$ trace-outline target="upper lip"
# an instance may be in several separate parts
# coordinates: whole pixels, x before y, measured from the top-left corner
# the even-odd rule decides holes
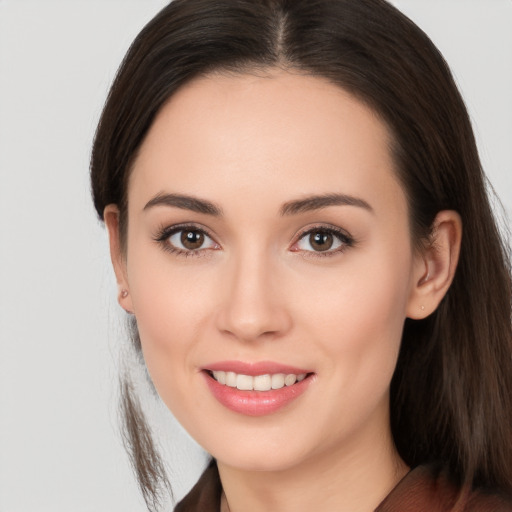
[[[281,373],[286,374],[294,374],[296,375],[312,373],[311,370],[306,369],[271,361],[250,362],[234,361],[220,361],[205,365],[202,370],[231,372],[251,376],[270,374],[277,374]]]

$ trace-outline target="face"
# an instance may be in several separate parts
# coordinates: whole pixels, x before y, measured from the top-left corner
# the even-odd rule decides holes
[[[275,470],[372,447],[389,433],[389,385],[396,363],[404,320],[408,314],[419,267],[410,239],[406,197],[395,175],[389,148],[390,136],[385,126],[373,112],[342,89],[318,78],[278,70],[258,75],[212,75],[183,86],[160,111],[135,162],[128,189],[128,238],[122,273],[130,292],[123,304],[136,315],[145,360],[158,393],[187,431],[220,462],[244,469]]]

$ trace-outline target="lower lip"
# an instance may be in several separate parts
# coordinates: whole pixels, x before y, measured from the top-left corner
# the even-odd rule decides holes
[[[296,399],[305,392],[312,380],[312,375],[308,375],[305,379],[290,386],[285,386],[279,389],[266,391],[242,391],[232,387],[220,384],[208,372],[202,372],[205,377],[208,386],[213,395],[221,404],[232,411],[249,416],[262,416],[274,413],[282,409]]]

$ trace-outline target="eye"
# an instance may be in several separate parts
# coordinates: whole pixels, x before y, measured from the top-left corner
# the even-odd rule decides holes
[[[180,230],[169,237],[169,242],[177,248],[185,250],[196,250],[208,247],[213,247],[214,243],[203,231],[187,229],[185,230]],[[206,243],[206,247],[202,247],[205,245]]]
[[[157,235],[156,239],[159,243],[163,244],[165,249],[171,252],[188,255],[210,249],[216,249],[220,247],[205,231],[194,226],[173,226],[175,227],[165,228]]]
[[[292,251],[302,251],[331,254],[343,251],[345,249],[354,245],[354,240],[348,235],[339,229],[319,227],[311,229],[302,234],[300,238],[292,247]]]

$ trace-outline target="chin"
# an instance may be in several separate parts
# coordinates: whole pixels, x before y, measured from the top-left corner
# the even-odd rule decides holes
[[[251,472],[278,472],[292,469],[301,463],[308,456],[304,453],[304,449],[287,442],[281,443],[277,446],[268,439],[267,442],[245,443],[242,445],[235,443],[231,443],[229,447],[226,446],[218,447],[210,452],[218,462],[239,470]]]
[[[246,456],[242,454],[235,457],[215,458],[218,462],[236,469],[240,471],[251,472],[264,472],[271,473],[285,471],[289,470],[297,466],[298,462],[296,459],[290,458],[282,458],[280,454],[274,454],[268,457],[260,453],[259,455],[253,454]]]

